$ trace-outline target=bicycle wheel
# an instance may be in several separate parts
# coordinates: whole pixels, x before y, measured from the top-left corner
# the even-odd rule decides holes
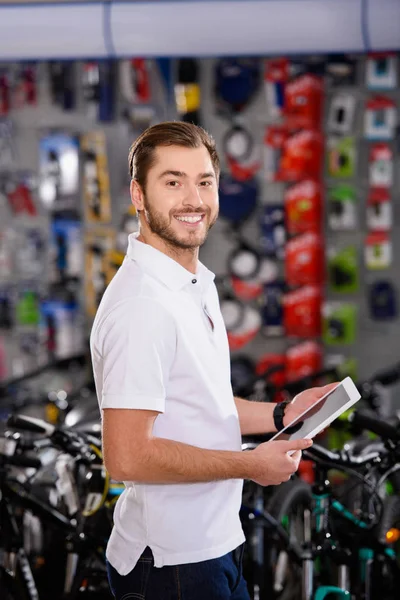
[[[305,516],[307,510],[310,515],[311,497],[311,486],[299,479],[294,479],[286,483],[281,484],[271,498],[268,507],[270,514],[283,526],[287,533],[291,544],[300,548],[306,537]],[[279,536],[274,536],[273,540],[266,538],[265,562],[269,584],[269,598],[284,600],[299,600],[301,596],[302,566],[300,562],[294,561],[286,551],[285,545]]]

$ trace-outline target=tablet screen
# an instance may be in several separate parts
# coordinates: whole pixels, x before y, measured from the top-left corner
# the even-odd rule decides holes
[[[345,410],[344,406],[352,400],[347,393],[343,385],[339,385],[323,399],[307,410],[307,412],[290,424],[291,426],[303,421],[303,424],[299,430],[294,433],[290,434],[284,432],[276,434],[272,439],[275,440],[294,440],[303,438],[311,433],[327,420],[328,422],[323,428],[327,427],[329,423],[333,420],[332,416],[339,411],[341,413]]]

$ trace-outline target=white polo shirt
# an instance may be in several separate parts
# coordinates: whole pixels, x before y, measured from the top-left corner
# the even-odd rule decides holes
[[[95,319],[91,335],[91,351],[96,387],[100,408],[146,409],[159,411],[153,430],[155,436],[209,449],[241,451],[240,427],[230,381],[230,358],[226,332],[212,273],[200,262],[195,276],[166,255],[136,239],[137,235],[132,233],[124,262],[104,294]],[[224,480],[215,482],[188,484],[143,484],[125,482],[126,488],[116,504],[114,516],[114,525],[107,548],[107,559],[122,576],[131,571],[146,546],[152,550],[156,567],[197,562],[219,557],[231,551],[245,540],[239,517],[243,481],[239,480]]]

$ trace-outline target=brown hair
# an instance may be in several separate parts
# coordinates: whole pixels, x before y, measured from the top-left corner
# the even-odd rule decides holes
[[[154,165],[154,150],[160,146],[168,146],[175,145],[190,148],[198,148],[204,145],[209,152],[215,173],[218,181],[220,170],[220,163],[213,138],[202,128],[193,124],[181,121],[171,121],[157,124],[146,129],[135,141],[130,148],[128,160],[130,177],[137,181],[143,190],[145,190],[146,180],[148,171]]]

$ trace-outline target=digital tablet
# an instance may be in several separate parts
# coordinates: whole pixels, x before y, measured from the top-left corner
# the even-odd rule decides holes
[[[328,427],[334,420],[358,401],[362,397],[350,377],[346,377],[343,381],[325,395],[312,406],[306,410],[283,429],[272,437],[270,441],[284,440],[311,439],[324,429]],[[300,423],[303,422],[300,428],[294,433],[290,434],[286,432],[287,429]]]

